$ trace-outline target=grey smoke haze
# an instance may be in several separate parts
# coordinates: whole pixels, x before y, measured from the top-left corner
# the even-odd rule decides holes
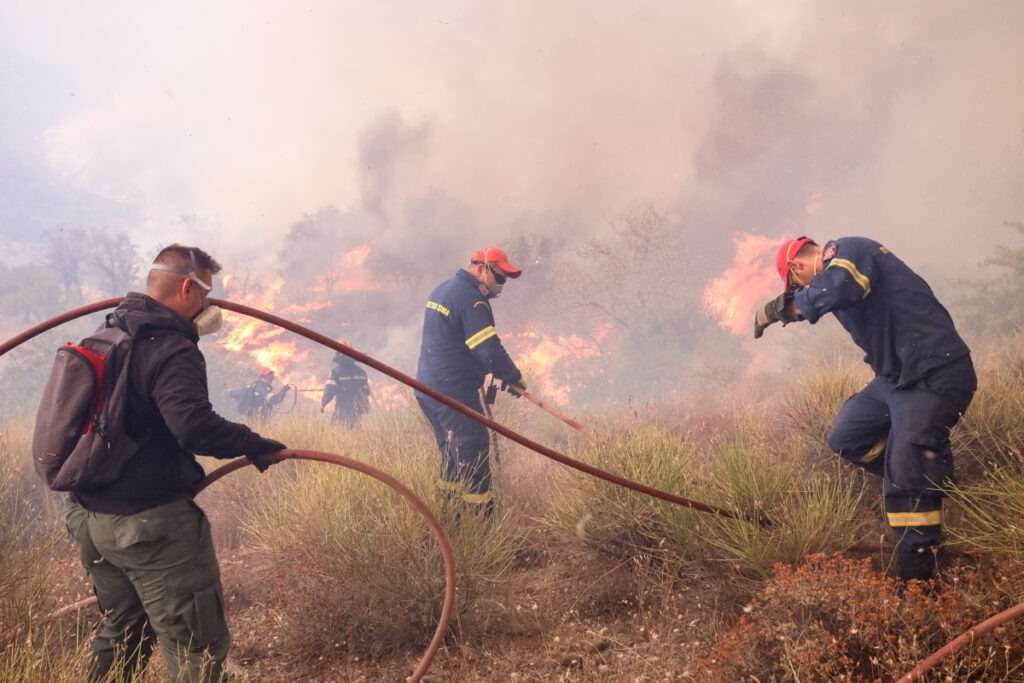
[[[433,256],[463,242],[500,242],[525,228],[536,232],[556,224],[581,236],[604,231],[611,218],[636,203],[652,203],[725,266],[734,230],[776,235],[790,230],[828,236],[869,234],[937,269],[959,269],[978,262],[955,247],[968,238],[998,241],[1007,231],[1002,221],[1024,217],[1024,40],[1024,5],[1018,2],[585,2],[174,3],[113,2],[80,4],[10,1],[0,11],[0,174],[0,230],[9,238],[29,240],[52,224],[105,225],[129,230],[143,248],[172,239],[202,243],[243,257],[272,259],[291,223],[328,205],[375,215],[382,247],[433,245]]]

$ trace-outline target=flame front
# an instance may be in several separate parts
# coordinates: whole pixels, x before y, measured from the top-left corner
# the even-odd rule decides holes
[[[719,278],[711,280],[706,286],[703,296],[703,307],[706,314],[717,319],[720,326],[739,336],[750,334],[754,312],[758,304],[780,291],[779,276],[774,265],[774,254],[785,238],[772,238],[742,233],[733,238],[736,249],[736,255],[732,266]]]
[[[510,336],[509,345],[517,358],[516,363],[522,373],[530,391],[557,405],[567,405],[573,390],[582,386],[584,380],[602,373],[603,369],[598,362],[601,356],[601,342],[613,328],[610,324],[597,325],[589,338],[574,334],[553,338],[547,334],[531,330]]]

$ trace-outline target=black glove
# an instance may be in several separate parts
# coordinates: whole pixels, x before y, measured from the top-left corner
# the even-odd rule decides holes
[[[525,391],[525,382],[521,379],[517,382],[508,382],[502,379],[501,390],[506,391],[511,394],[515,398],[520,398],[521,393],[513,390],[509,387],[516,387],[524,391]]]
[[[261,474],[264,472],[273,464],[279,461],[272,459],[272,456],[279,451],[288,448],[284,444],[272,439],[263,438],[260,446],[245,456]]]
[[[802,320],[801,316],[787,312],[786,305],[792,301],[794,293],[786,292],[769,301],[755,313],[754,328],[754,339],[761,337],[765,328],[776,322],[782,321],[784,326],[789,323]]]
[[[282,395],[287,393],[291,388],[291,385],[287,384],[285,385],[284,385],[281,391]]]

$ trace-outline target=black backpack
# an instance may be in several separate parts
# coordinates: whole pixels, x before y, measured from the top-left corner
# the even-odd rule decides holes
[[[118,478],[129,460],[139,451],[140,444],[126,435],[125,419],[132,340],[127,332],[117,327],[104,327],[75,346],[68,343],[59,349],[37,413],[32,450],[35,469],[50,489],[58,491],[87,491],[108,485]]]

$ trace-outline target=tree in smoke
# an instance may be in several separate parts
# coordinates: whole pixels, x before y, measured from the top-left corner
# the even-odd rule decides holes
[[[0,313],[15,319],[18,323],[29,324],[41,321],[57,313],[63,306],[60,287],[57,280],[52,273],[45,269],[41,269],[33,265],[9,266],[0,263]]]
[[[996,245],[996,253],[983,262],[983,266],[995,266],[1000,269],[998,274],[989,280],[969,283],[969,294],[961,303],[970,328],[998,334],[1010,334],[1021,331],[1024,326],[1024,247],[1013,248],[1003,245]],[[1014,229],[1024,235],[1024,222],[1005,221],[1005,225]]]
[[[98,278],[101,290],[112,296],[120,296],[131,289],[137,288],[140,278],[139,266],[141,258],[140,254],[128,235],[123,232],[111,233],[101,229],[89,229],[86,243],[86,257],[90,267]]]
[[[66,291],[80,292],[80,288],[82,284],[82,267],[83,257],[82,248],[86,243],[85,231],[80,228],[60,228],[49,232],[46,242],[46,249],[43,261],[54,273],[61,287]]]
[[[602,318],[621,330],[627,329],[661,296],[681,279],[687,265],[682,250],[665,216],[649,206],[633,208],[617,221],[617,230],[611,238],[592,238],[576,249],[577,261],[563,265],[560,275],[560,290],[563,294],[562,307],[568,313],[583,311],[590,317]]]

